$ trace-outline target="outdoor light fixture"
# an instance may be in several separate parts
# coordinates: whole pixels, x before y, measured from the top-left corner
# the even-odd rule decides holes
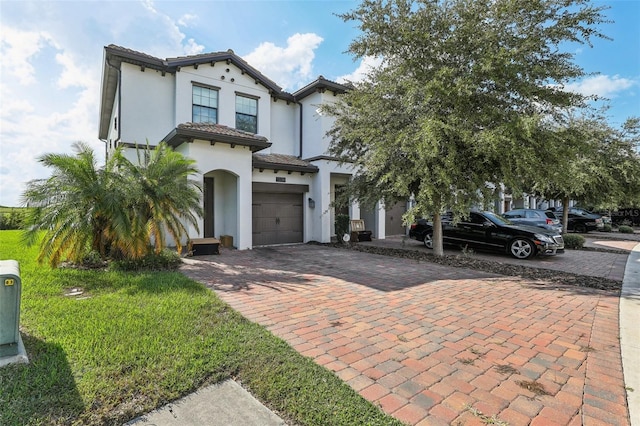
[[[315,202],[312,198],[308,198],[308,202],[309,208],[315,208]]]

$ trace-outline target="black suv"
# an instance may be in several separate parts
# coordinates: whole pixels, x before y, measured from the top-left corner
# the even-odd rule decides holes
[[[471,212],[468,217],[453,225],[452,214],[446,214],[442,216],[443,239],[444,244],[465,247],[509,253],[515,258],[528,259],[540,254],[553,255],[564,252],[564,241],[560,233],[536,227],[521,225],[516,225],[504,218],[491,212]],[[422,219],[411,226],[409,236],[413,239],[424,242],[426,248],[433,248],[433,232],[432,223]]]
[[[569,209],[568,216],[567,231],[573,231],[579,233],[585,233],[603,228],[604,224],[602,216],[579,208],[571,207]],[[563,210],[557,210],[553,212],[559,220],[562,221],[563,215]]]

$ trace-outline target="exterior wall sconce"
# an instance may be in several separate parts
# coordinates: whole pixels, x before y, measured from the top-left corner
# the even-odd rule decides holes
[[[308,202],[309,208],[315,208],[315,202],[312,198],[308,198]]]

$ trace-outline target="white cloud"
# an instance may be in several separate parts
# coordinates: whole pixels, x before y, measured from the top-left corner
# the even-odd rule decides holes
[[[177,22],[178,25],[185,27],[189,27],[191,23],[196,21],[198,20],[198,16],[197,15],[189,14],[185,14],[179,18]]]
[[[204,46],[202,45],[197,44],[193,38],[191,38],[187,40],[186,45],[184,45],[183,50],[186,55],[194,55],[202,53],[204,50]]]
[[[595,95],[599,97],[610,98],[616,97],[617,94],[639,84],[638,80],[623,78],[618,75],[611,76],[605,75],[597,75],[599,76],[589,77],[577,82],[565,85],[565,90],[581,94],[587,96]]]
[[[99,86],[100,64],[84,65],[69,51],[48,34],[35,32],[25,32],[3,25],[3,41],[10,40],[9,53],[19,66],[12,68],[12,72],[4,73],[4,60],[2,82],[0,89],[0,121],[1,145],[0,166],[0,204],[16,206],[27,181],[48,176],[50,172],[37,162],[37,158],[48,152],[70,152],[72,143],[81,139],[93,145],[99,159],[104,151],[103,144],[96,139],[96,127]],[[61,67],[50,66],[44,74],[28,61],[39,55],[54,59]],[[22,56],[10,49],[17,49],[29,44]]]
[[[356,70],[349,74],[338,77],[337,82],[341,83],[352,82],[356,82],[364,80],[372,69],[376,68],[381,65],[383,59],[369,56],[363,58]]]
[[[204,46],[197,44],[192,37],[185,42],[186,35],[180,30],[179,25],[184,26],[184,18],[187,16],[192,19],[192,15],[184,15],[176,21],[168,15],[161,12],[156,9],[152,0],[142,0],[143,7],[150,13],[151,17],[160,21],[160,27],[165,31],[158,31],[155,27],[152,33],[157,37],[163,37],[167,36],[172,42],[167,46],[166,40],[162,39],[152,54],[157,54],[162,57],[174,56],[175,51],[172,45],[179,46],[183,54],[188,55],[198,54],[204,52]],[[167,55],[167,48],[173,51]],[[152,22],[150,23],[154,26],[158,26]]]
[[[308,83],[312,78],[313,67],[312,63],[315,56],[314,51],[324,39],[313,33],[297,33],[287,39],[287,47],[280,47],[270,42],[265,42],[259,45],[254,51],[243,57],[247,62],[259,70],[284,88],[290,90]]]
[[[63,70],[57,82],[58,86],[63,89],[71,87],[77,87],[86,88],[93,85],[95,81],[95,77],[85,68],[81,68],[78,64],[78,62],[71,53],[65,51],[56,55],[56,62],[62,66]]]
[[[35,56],[47,45],[57,46],[56,44],[48,33],[41,31],[23,31],[9,27],[4,27],[0,33],[0,57],[2,57],[1,68],[3,73],[16,77],[21,85],[28,85],[35,82],[35,69],[30,61]]]

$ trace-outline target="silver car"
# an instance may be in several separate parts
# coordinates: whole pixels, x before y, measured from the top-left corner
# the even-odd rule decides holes
[[[503,216],[515,224],[519,224],[539,227],[545,229],[560,233],[562,233],[562,226],[561,222],[552,211],[539,209],[515,209],[504,213]]]

